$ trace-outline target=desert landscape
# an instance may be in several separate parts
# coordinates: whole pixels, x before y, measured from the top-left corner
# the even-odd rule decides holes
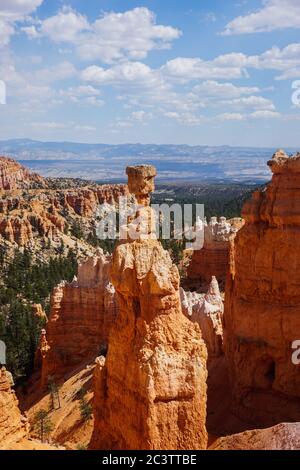
[[[151,194],[154,190],[155,167],[145,165],[127,168],[128,186],[116,185],[53,189],[54,182],[32,173],[10,158],[0,157],[1,209],[0,238],[4,272],[16,250],[23,254],[28,250],[35,261],[40,259],[41,246],[45,258],[60,256],[73,249],[79,268],[71,281],[62,280],[52,289],[49,308],[22,298],[35,321],[37,342],[30,374],[22,378],[15,373],[16,380],[4,365],[1,370],[0,397],[0,432],[2,449],[179,450],[299,449],[299,400],[298,367],[293,361],[293,343],[297,339],[298,317],[298,300],[297,259],[293,254],[297,247],[300,155],[289,157],[280,149],[268,163],[273,175],[270,184],[253,194],[243,207],[242,219],[213,218],[204,224],[204,247],[187,254],[188,263],[183,278],[170,255],[153,233]],[[99,202],[118,208],[118,199],[131,194],[139,204],[139,211],[130,220],[130,224],[139,223],[138,238],[117,241],[111,254],[100,247],[95,247],[65,227],[66,220],[80,219],[82,233],[91,224]],[[5,292],[2,284],[1,318],[5,320]],[[10,364],[16,358],[8,356]]]
[[[288,454],[295,463],[300,446],[300,241],[300,0],[142,0],[0,0],[0,458],[3,468],[13,463],[43,466],[50,463],[96,468],[100,465],[119,465],[129,468],[152,465],[237,465],[271,463],[286,465]]]

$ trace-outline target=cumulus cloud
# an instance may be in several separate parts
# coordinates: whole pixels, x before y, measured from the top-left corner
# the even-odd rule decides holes
[[[67,98],[74,103],[76,103],[96,107],[100,107],[105,104],[103,100],[98,97],[102,94],[99,90],[90,85],[82,85],[75,87],[70,87],[66,90],[60,90],[59,95],[63,97]]]
[[[237,86],[231,83],[227,82],[219,82],[211,80],[207,80],[198,85],[194,86],[193,92],[199,96],[203,96],[207,98],[226,98],[228,99],[233,98],[237,98],[244,95],[249,95],[259,93],[260,89],[257,87],[245,87]]]
[[[93,83],[99,85],[128,85],[132,84],[135,86],[151,86],[157,82],[157,76],[155,71],[145,64],[140,62],[123,62],[107,69],[93,65],[82,71],[81,77],[84,81]]]
[[[43,0],[0,0],[0,17],[2,16],[8,18],[19,18],[29,14],[36,10],[36,8],[40,6],[43,2]]]
[[[14,28],[12,24],[4,19],[3,20],[0,16],[0,47],[6,46],[9,42],[11,37],[14,33]]]
[[[72,43],[75,47],[81,58],[85,60],[99,60],[105,63],[110,63],[116,60],[126,57],[130,59],[139,60],[144,59],[151,50],[170,48],[171,42],[180,37],[181,33],[178,29],[172,27],[157,24],[155,14],[147,8],[140,7],[121,13],[110,12],[105,14],[93,23],[89,23],[85,17],[69,7],[64,7],[58,14],[45,20],[38,29],[40,35],[49,37],[52,41],[59,42]]]
[[[189,80],[214,78],[219,79],[236,79],[240,78],[245,74],[242,68],[238,64],[237,66],[233,63],[223,64],[219,64],[215,61],[205,61],[200,58],[187,58],[179,57],[169,61],[162,67],[162,73],[167,77],[183,81]]]
[[[300,63],[300,43],[294,43],[282,48],[275,46],[259,55],[248,56],[242,53],[232,53],[221,55],[210,61],[205,61],[200,58],[178,58],[168,61],[161,69],[162,74],[169,79],[184,82],[201,79],[236,79],[249,76],[248,69],[267,70],[271,70],[283,72],[276,78],[279,80],[297,77],[297,72],[299,75]]]
[[[40,82],[44,82],[49,83],[69,79],[76,76],[77,72],[75,66],[70,62],[65,61],[50,67],[37,70],[35,73],[31,74],[32,77]]]
[[[263,110],[274,111],[275,107],[271,100],[265,98],[261,96],[248,96],[250,97],[235,98],[237,99],[229,100],[224,100],[220,103],[224,106],[230,106],[231,108],[240,109],[248,109]]]
[[[218,115],[214,118],[215,120],[224,122],[229,121],[243,121],[261,119],[277,119],[282,117],[280,113],[275,111],[263,110],[259,110],[248,114],[236,113],[229,113],[231,112],[223,113]]]
[[[288,28],[300,28],[300,4],[299,0],[267,0],[263,2],[263,7],[257,11],[244,16],[240,16],[228,23],[223,34],[225,35],[244,34],[264,32],[268,32],[276,30],[280,30]]]
[[[84,16],[80,14],[68,7],[64,7],[58,14],[43,21],[39,32],[41,35],[48,36],[52,41],[57,42],[74,42],[76,39],[79,33],[90,28],[89,24],[87,20]]]
[[[6,46],[9,42],[15,31],[15,22],[24,19],[26,15],[31,13],[37,9],[43,2],[43,0],[0,0],[0,47]]]

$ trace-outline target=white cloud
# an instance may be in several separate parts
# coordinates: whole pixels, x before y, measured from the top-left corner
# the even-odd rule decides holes
[[[76,39],[79,33],[90,28],[89,24],[87,20],[84,16],[80,14],[68,7],[64,7],[58,14],[43,21],[39,32],[41,35],[48,36],[52,41],[57,42],[74,42]]]
[[[238,113],[224,113],[217,116],[216,119],[222,121],[243,121],[245,118],[246,117],[242,114]]]
[[[209,80],[202,83],[193,87],[193,92],[199,96],[203,96],[207,98],[226,98],[228,99],[233,98],[237,98],[244,95],[248,95],[261,92],[258,87],[240,87],[228,82],[224,83],[219,82],[211,80]]]
[[[78,131],[92,132],[96,131],[96,127],[89,125],[84,125],[76,124],[73,122],[58,122],[54,121],[44,122],[38,121],[40,122],[31,122],[30,125],[31,127],[49,130],[59,130],[72,129]]]
[[[68,124],[64,123],[51,121],[52,122],[34,122],[30,123],[31,126],[37,128],[49,129],[51,130],[64,129],[68,128]]]
[[[217,115],[214,119],[218,121],[223,121],[221,122],[230,121],[244,121],[248,120],[265,119],[277,119],[282,117],[281,114],[275,111],[263,110],[259,110],[248,114],[236,113],[225,113]]]
[[[14,33],[14,28],[11,23],[0,17],[0,47],[6,46],[9,42],[11,37]]]
[[[22,31],[27,35],[29,39],[35,39],[40,37],[40,36],[35,26],[33,25],[29,25],[31,26],[25,26],[21,28],[21,32]]]
[[[138,110],[140,111],[135,111],[131,113],[131,117],[134,121],[143,122],[147,119],[152,117],[152,114],[147,112],[143,110]]]
[[[88,125],[76,125],[75,128],[75,130],[79,131],[92,132],[96,131],[97,129],[96,127]]]
[[[169,61],[162,67],[162,73],[171,79],[175,79],[184,81],[188,80],[203,79],[236,79],[240,78],[245,74],[240,64],[236,65],[232,62],[227,64],[218,64],[216,60],[212,61],[205,61],[200,58],[186,58],[180,57]]]
[[[164,116],[173,120],[175,120],[182,125],[189,126],[194,126],[199,125],[205,121],[207,120],[204,116],[193,114],[195,113],[187,112],[181,112],[165,111]]]
[[[60,90],[59,95],[65,97],[69,99],[74,103],[76,103],[96,107],[100,107],[104,105],[104,101],[98,98],[101,94],[100,90],[97,89],[92,86],[88,85],[82,85],[75,87],[71,87],[65,90]]]
[[[211,79],[238,79],[242,77],[249,77],[248,69],[267,70],[273,70],[282,72],[277,78],[278,80],[299,77],[300,61],[300,43],[292,43],[281,49],[275,46],[259,55],[248,56],[242,53],[232,53],[221,55],[210,61],[205,61],[200,58],[178,58],[168,61],[165,65],[161,67],[161,73],[167,80],[176,81],[184,83],[189,81],[202,79],[206,80]]]
[[[80,85],[82,86],[75,87],[71,87],[66,90],[61,90],[61,95],[63,95],[71,97],[79,97],[94,96],[98,96],[102,93],[97,89],[90,85]]]
[[[254,112],[249,116],[253,119],[276,119],[282,117],[280,113],[275,111],[263,110],[259,110]]]
[[[235,98],[237,99],[229,100],[224,100],[220,103],[224,106],[230,106],[231,108],[240,109],[246,109],[265,110],[274,111],[275,107],[271,100],[265,98],[260,96],[248,96],[250,97]]]
[[[50,67],[38,70],[31,75],[34,79],[44,83],[49,83],[62,80],[65,80],[76,76],[77,72],[73,64],[69,62],[65,61]]]
[[[124,62],[107,69],[93,65],[82,71],[81,77],[84,81],[93,83],[99,85],[128,85],[132,84],[135,86],[153,86],[158,80],[155,71],[145,64],[140,62]]]
[[[300,4],[299,0],[267,0],[263,2],[263,7],[257,11],[244,16],[240,16],[228,23],[223,34],[226,35],[255,33],[262,32],[267,32],[289,28],[300,28]]]
[[[65,42],[74,44],[80,57],[85,60],[99,60],[105,63],[110,63],[125,57],[136,60],[140,60],[145,58],[151,50],[169,48],[173,40],[179,38],[181,34],[179,30],[169,26],[157,25],[155,14],[147,8],[143,7],[139,7],[122,13],[106,13],[100,18],[93,23],[89,23],[85,17],[69,7],[64,7],[58,14],[43,21],[39,31],[40,34],[47,37],[56,42]]]
[[[3,16],[7,18],[19,18],[29,14],[33,12],[38,7],[43,3],[43,0],[0,0],[0,17]]]
[[[0,48],[9,44],[11,38],[15,32],[15,22],[23,19],[29,14],[36,10],[36,8],[42,4],[43,0],[0,0]]]

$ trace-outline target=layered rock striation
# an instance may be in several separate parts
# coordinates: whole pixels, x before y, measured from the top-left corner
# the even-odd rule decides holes
[[[300,450],[300,423],[282,423],[273,427],[265,429],[257,429],[236,434],[225,437],[219,439],[211,446],[210,450]]]
[[[107,348],[109,332],[117,314],[117,305],[114,289],[109,280],[108,274],[111,260],[109,255],[105,255],[101,249],[96,255],[88,259],[78,267],[78,278],[71,283],[62,282],[53,291],[51,298],[51,310],[45,333],[42,332],[40,351],[37,356],[42,364],[42,385],[46,386],[49,376],[60,378],[83,362],[91,362],[102,352]]]
[[[269,163],[273,175],[271,183],[263,190],[255,192],[251,200],[244,205],[243,214],[247,224],[237,234],[231,255],[231,262],[225,298],[225,348],[232,386],[235,412],[258,425],[267,426],[284,421],[300,421],[300,381],[299,366],[292,358],[294,341],[300,339],[300,236],[300,153],[290,158],[282,151],[278,151]]]
[[[18,406],[18,401],[12,387],[13,383],[11,374],[3,367],[0,370],[0,450],[5,449],[10,445],[27,437],[29,432],[27,420],[21,413]]]
[[[213,277],[206,294],[199,294],[195,292],[187,292],[180,288],[180,294],[183,313],[192,321],[198,323],[200,327],[202,335],[207,347],[209,360],[223,356],[223,319],[224,307],[223,300],[221,296],[217,279]]]
[[[205,220],[204,227],[204,243],[201,249],[193,251],[192,258],[187,270],[188,286],[198,289],[202,286],[206,286],[210,283],[212,276],[215,276],[220,284],[224,286],[229,260],[230,243],[235,237],[244,222],[240,219],[232,219],[228,221],[222,216],[218,221],[217,217],[212,217],[208,224]]]
[[[94,405],[95,427],[90,447],[94,449],[204,449],[207,443],[207,435],[205,427],[206,415],[206,348],[201,336],[199,326],[186,318],[182,313],[179,292],[179,274],[177,268],[173,265],[169,255],[157,240],[146,238],[146,230],[151,236],[151,221],[141,221],[141,214],[152,214],[149,205],[149,196],[154,187],[153,180],[156,172],[153,167],[137,167],[126,170],[129,177],[129,185],[141,206],[138,213],[142,228],[140,238],[124,240],[118,246],[113,255],[111,270],[111,279],[116,290],[119,306],[119,313],[110,333],[107,357],[102,356],[97,359],[94,383],[95,392]]]
[[[13,160],[0,156],[0,244],[6,243],[15,248],[16,246],[33,248],[35,245],[38,250],[48,244],[57,244],[69,242],[73,235],[72,230],[73,225],[80,225],[86,238],[94,232],[99,207],[106,204],[116,206],[121,196],[127,196],[128,190],[127,185],[101,185],[74,180],[69,180],[61,187],[58,181],[45,179],[33,173]]]
[[[36,188],[41,188],[45,187],[45,183],[44,178],[34,173],[32,173],[27,169],[12,159],[0,155],[0,192],[3,190],[8,190]]]

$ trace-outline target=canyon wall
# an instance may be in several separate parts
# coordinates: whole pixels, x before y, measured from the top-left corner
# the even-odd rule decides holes
[[[240,219],[232,219],[228,221],[224,217],[220,217],[219,222],[216,217],[212,217],[209,223],[205,222],[204,227],[204,244],[202,249],[193,251],[192,258],[187,270],[187,285],[191,288],[199,289],[202,286],[206,286],[210,283],[212,276],[216,277],[218,281],[223,287],[225,282],[226,274],[228,267],[230,243],[234,238],[244,222]]]
[[[52,241],[59,239],[68,233],[69,225],[76,221],[83,225],[88,225],[90,230],[100,204],[117,204],[120,197],[126,195],[127,189],[125,185],[105,185],[93,188],[66,189],[61,191],[51,190],[41,191],[37,190],[23,194],[18,191],[11,192],[7,191],[2,194],[2,198],[0,202],[0,237],[9,242],[21,246],[27,246],[35,241],[37,237]]]
[[[27,247],[32,249],[40,242],[44,242],[36,248],[45,248],[45,243],[60,242],[68,237],[72,236],[72,225],[76,223],[81,225],[86,236],[92,233],[99,206],[103,204],[117,205],[120,197],[127,195],[128,191],[126,185],[100,185],[72,179],[60,181],[43,178],[38,175],[34,174],[14,160],[4,157],[0,157],[0,243],[6,242],[14,246]]]
[[[54,289],[51,298],[51,311],[45,334],[42,332],[40,348],[40,355],[38,351],[36,362],[42,362],[42,387],[46,386],[49,375],[59,378],[83,362],[93,362],[97,355],[106,349],[107,345],[109,332],[117,313],[117,306],[114,288],[110,283],[108,275],[111,260],[109,255],[105,255],[100,249],[96,256],[89,258],[78,267],[78,278],[69,284],[64,281]]]
[[[0,450],[8,447],[9,445],[27,437],[28,435],[28,426],[27,419],[23,416],[22,416],[18,406],[18,401],[12,387],[12,376],[4,367],[0,369]]]
[[[247,222],[239,232],[232,247],[231,258],[225,297],[225,339],[225,350],[229,368],[233,394],[233,403],[236,413],[262,426],[275,424],[284,421],[300,421],[300,380],[299,367],[292,362],[292,343],[300,338],[300,208],[300,153],[290,158],[282,151],[278,151],[269,163],[273,175],[271,183],[263,190],[255,192],[251,200],[244,205],[243,216]]]
[[[114,253],[111,268],[111,278],[116,290],[119,306],[119,313],[110,333],[107,357],[102,356],[97,359],[94,384],[95,391],[94,408],[95,425],[91,445],[91,449],[178,449],[205,449],[207,444],[207,435],[205,427],[206,415],[206,384],[207,372],[206,367],[207,351],[201,336],[199,325],[189,320],[182,314],[179,291],[179,274],[177,268],[173,265],[169,255],[157,240],[151,238],[151,223],[146,217],[152,214],[149,205],[149,194],[154,188],[153,180],[156,173],[154,167],[128,167],[129,188],[141,206],[138,211],[141,228],[139,238],[120,242]]]
[[[0,191],[5,190],[26,189],[33,188],[40,188],[45,186],[44,179],[40,176],[34,173],[32,173],[27,169],[12,159],[0,155]]]
[[[223,300],[221,296],[217,279],[213,276],[206,294],[199,294],[195,292],[186,292],[181,287],[180,291],[181,303],[183,312],[190,320],[199,324],[203,338],[205,342],[208,352],[208,361],[223,356],[223,328],[222,324],[223,320],[224,307]]]
[[[273,427],[265,429],[258,429],[247,431],[241,433],[228,436],[218,439],[210,448],[210,450],[242,450],[246,451],[269,450],[300,450],[300,423],[281,423]]]

